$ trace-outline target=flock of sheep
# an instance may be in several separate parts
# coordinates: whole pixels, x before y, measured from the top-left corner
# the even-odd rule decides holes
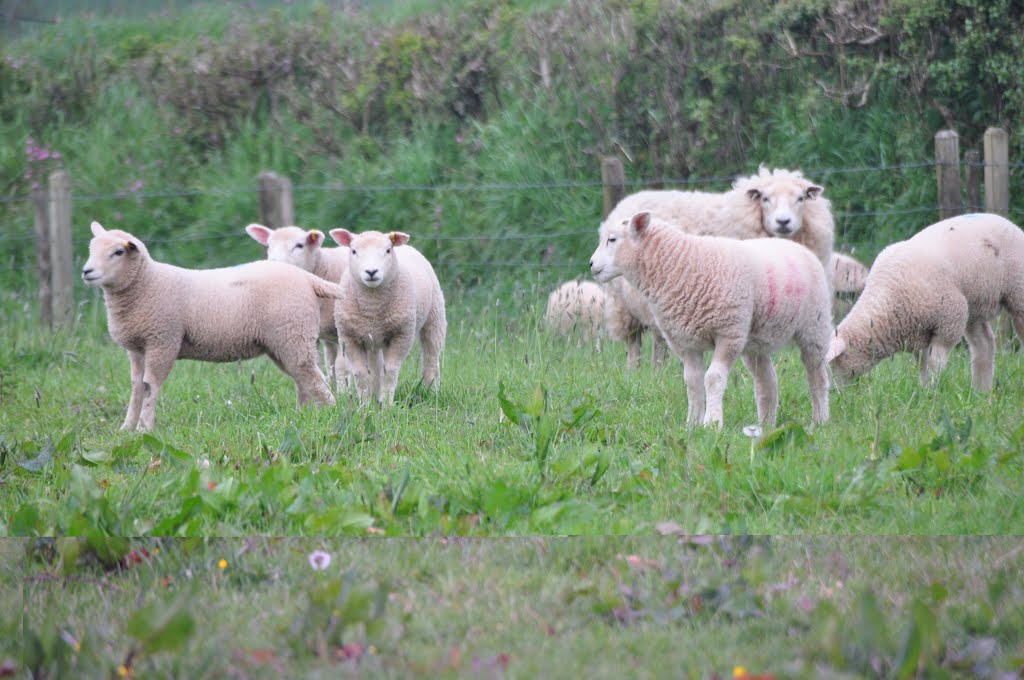
[[[778,383],[771,355],[789,342],[798,346],[810,388],[813,422],[825,423],[829,416],[829,363],[840,380],[863,373],[899,350],[920,355],[922,381],[938,374],[959,339],[966,337],[971,352],[973,386],[980,391],[992,388],[994,344],[990,323],[1004,307],[1024,341],[1024,232],[999,215],[966,215],[934,224],[910,239],[885,248],[869,272],[853,259],[833,252],[833,217],[821,188],[794,171],[760,169],[757,174],[737,180],[728,192],[644,191],[625,197],[603,221],[590,265],[597,282],[568,282],[550,295],[545,319],[558,332],[580,330],[626,342],[628,367],[639,365],[642,334],[651,333],[654,361],[661,361],[669,348],[683,363],[689,423],[724,425],[723,397],[732,365],[740,358],[754,376],[758,422],[773,425],[778,411]],[[437,387],[447,324],[444,297],[434,270],[403,233],[329,231],[339,248],[323,248],[324,233],[291,226],[274,230],[254,223],[245,232],[267,248],[267,260],[213,270],[192,270],[154,261],[138,237],[94,223],[82,280],[103,290],[111,337],[129,352],[132,393],[122,429],[147,431],[154,426],[156,399],[177,358],[233,362],[265,354],[295,381],[299,403],[334,404],[333,391],[355,387],[361,403],[392,403],[399,371],[417,337],[422,347],[422,384]],[[832,328],[833,291],[863,292],[840,326]],[[320,369],[317,341],[324,340],[327,375]]]

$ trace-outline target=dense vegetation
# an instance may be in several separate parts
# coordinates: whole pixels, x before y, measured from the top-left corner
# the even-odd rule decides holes
[[[659,185],[723,188],[731,177],[758,165],[799,166],[825,185],[839,215],[839,241],[870,255],[886,242],[933,221],[935,200],[932,135],[947,125],[959,130],[962,149],[978,148],[985,127],[1000,124],[1012,133],[1011,161],[1021,157],[1015,126],[1024,114],[1024,9],[1012,1],[948,0],[833,3],[822,0],[687,2],[648,0],[556,3],[463,1],[439,11],[416,3],[389,6],[383,11],[305,3],[271,10],[219,5],[123,19],[72,18],[6,45],[0,68],[0,133],[12,143],[0,149],[0,215],[13,236],[0,246],[3,262],[23,274],[31,261],[31,205],[22,199],[49,169],[62,164],[73,174],[77,236],[86,239],[89,218],[130,229],[151,240],[193,238],[155,246],[155,254],[198,265],[234,262],[257,255],[239,230],[257,217],[255,175],[273,168],[296,182],[296,220],[309,226],[400,226],[418,236],[421,247],[448,269],[448,280],[493,281],[499,272],[538,268],[557,279],[581,272],[600,213],[599,157],[613,153],[625,159],[629,179]],[[476,234],[553,234],[549,239],[458,239]]]

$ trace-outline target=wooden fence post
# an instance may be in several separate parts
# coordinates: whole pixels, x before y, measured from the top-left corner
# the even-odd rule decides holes
[[[40,308],[40,324],[48,328],[52,327],[53,322],[52,309],[51,267],[50,250],[49,209],[49,193],[46,186],[41,185],[32,191],[32,198],[34,213],[34,230],[38,292],[38,297]]]
[[[603,189],[603,218],[608,215],[625,195],[625,183],[624,168],[621,160],[617,157],[612,156],[603,158],[601,166]]]
[[[961,185],[959,161],[959,139],[957,133],[952,130],[942,130],[935,134],[934,140],[938,187],[939,219],[945,219],[961,214],[962,210]]]
[[[52,296],[52,328],[57,329],[66,329],[70,327],[74,318],[72,238],[71,189],[69,174],[63,170],[56,170],[49,175],[49,204],[48,217]]]
[[[964,163],[966,167],[966,203],[965,208],[971,212],[980,212],[982,208],[981,195],[982,165],[980,152],[976,150],[970,150],[965,152],[964,157]]]
[[[1009,217],[1009,175],[1008,152],[1008,135],[1002,128],[988,128],[984,134],[984,163],[985,211],[1001,215],[1005,217]]]
[[[280,176],[273,172],[263,172],[258,176],[259,186],[259,197],[260,219],[263,225],[273,229],[294,225],[294,213],[292,195],[292,184],[288,178]]]

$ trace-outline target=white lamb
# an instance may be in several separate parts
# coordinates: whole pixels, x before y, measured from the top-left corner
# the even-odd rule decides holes
[[[342,298],[342,288],[291,266],[275,262],[258,262],[222,269],[192,270],[154,261],[141,241],[125,231],[105,229],[93,221],[88,260],[81,273],[86,285],[102,287],[111,337],[128,351],[131,368],[131,395],[122,429],[144,431],[153,428],[157,396],[177,358],[217,362],[236,361],[267,354],[296,383],[299,405],[312,399],[323,404],[335,403],[317,363],[316,339],[319,333],[319,298]]]
[[[244,229],[252,238],[267,248],[267,259],[291,264],[331,282],[338,283],[347,270],[349,255],[347,248],[323,248],[324,234],[318,230],[305,230],[295,226],[284,227],[275,230],[259,224],[250,224]],[[334,317],[334,300],[324,298],[321,302],[320,325],[320,339],[323,343],[328,380],[340,390],[347,382],[348,375],[345,361],[337,362],[338,334]]]
[[[354,376],[361,403],[365,404],[375,397],[380,404],[393,402],[400,368],[419,335],[422,351],[422,381],[425,386],[436,387],[440,377],[440,357],[445,339],[447,326],[443,293],[432,266],[415,248],[407,245],[409,235],[399,232],[368,231],[357,235],[345,229],[334,229],[329,232],[333,239],[350,250],[349,274],[340,281],[346,296],[335,305],[335,317],[343,357],[348,357],[349,369]]]
[[[810,249],[822,263],[829,276],[834,233],[834,222],[829,201],[821,196],[823,189],[805,178],[797,171],[778,169],[770,171],[762,165],[757,174],[737,179],[731,190],[723,193],[669,190],[651,190],[638,192],[623,198],[602,223],[624,223],[638,212],[645,211],[689,234],[723,236],[738,239],[777,237],[792,240]],[[621,297],[613,291],[609,293],[609,306],[620,310],[621,318],[608,320],[612,338],[626,342],[630,366],[636,365],[632,357],[639,358],[639,333],[632,337],[616,332],[617,328],[643,328],[642,318],[646,315],[636,313],[637,303],[616,303]]]
[[[566,281],[549,295],[548,302],[544,318],[546,325],[553,331],[562,335],[577,333],[590,340],[594,340],[599,352],[601,338],[604,334],[605,292],[599,284],[589,281]]]
[[[869,270],[866,266],[851,256],[840,252],[833,252],[830,262],[830,270],[835,294],[858,294],[863,291]]]
[[[723,424],[722,402],[730,369],[740,355],[754,377],[758,419],[765,425],[775,424],[778,405],[777,379],[770,355],[791,340],[798,345],[809,382],[814,423],[828,421],[828,379],[824,357],[828,347],[831,324],[830,290],[823,267],[809,250],[781,238],[755,242],[689,235],[654,217],[648,212],[640,212],[625,223],[606,221],[601,230],[601,240],[590,261],[596,279],[604,283],[621,275],[640,290],[650,302],[658,326],[673,352],[682,360],[687,391],[689,423]],[[710,367],[704,372],[703,354],[709,349],[714,352]]]
[[[1003,306],[1010,315],[1018,337],[1024,340],[1024,232],[1011,222],[994,214],[975,214],[956,217],[933,224],[906,241],[895,243],[882,250],[869,272],[863,294],[837,329],[827,356],[838,379],[845,379],[867,372],[881,360],[903,350],[918,353],[922,383],[939,376],[952,348],[965,336],[971,353],[972,385],[978,392],[992,389],[995,343],[990,324]]]

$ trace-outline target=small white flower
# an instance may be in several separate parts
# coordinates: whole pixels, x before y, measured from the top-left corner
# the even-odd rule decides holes
[[[198,464],[199,468],[202,469],[209,469],[210,467],[210,462],[208,458],[203,458],[205,459],[200,460]]]
[[[757,425],[749,425],[744,427],[742,431],[745,436],[752,438],[759,438],[762,434],[762,428]]]
[[[311,567],[315,570],[321,571],[326,569],[329,567],[331,560],[331,555],[325,551],[319,550],[314,550],[308,557]]]
[[[230,406],[231,404],[232,406],[232,402],[229,398],[227,401],[226,399],[226,404]]]

